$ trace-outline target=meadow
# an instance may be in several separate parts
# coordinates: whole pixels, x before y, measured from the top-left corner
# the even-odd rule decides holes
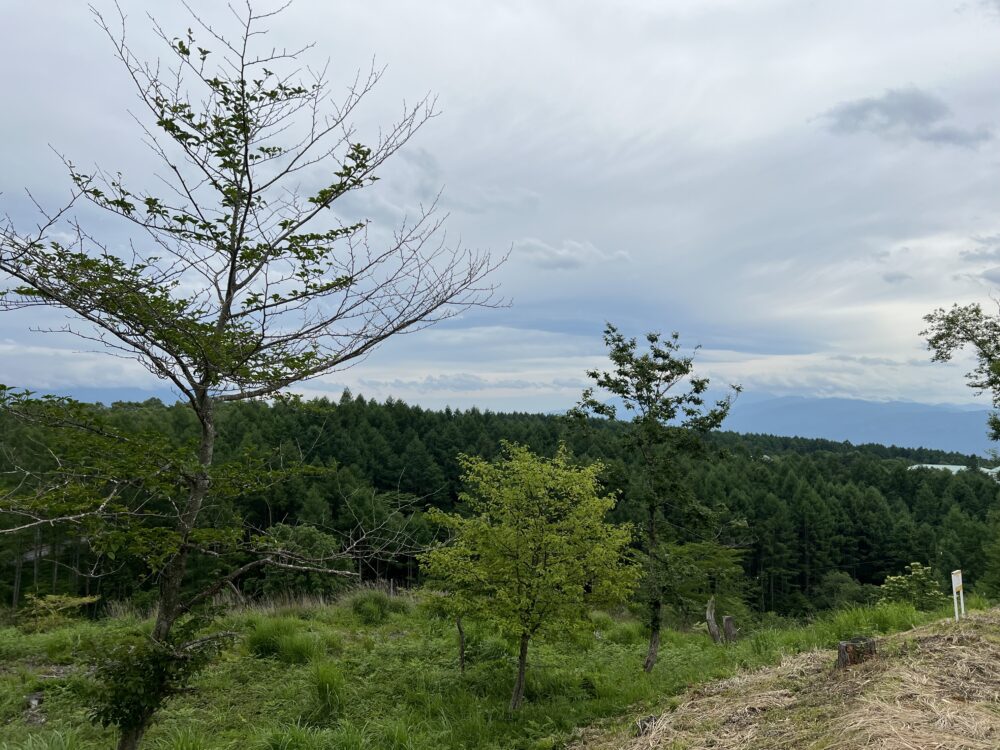
[[[730,646],[715,645],[702,629],[665,631],[660,661],[649,676],[640,670],[646,642],[642,625],[631,613],[594,611],[585,625],[558,642],[537,642],[531,652],[525,706],[513,716],[507,709],[516,658],[509,643],[477,623],[466,623],[467,653],[465,673],[459,670],[456,627],[420,594],[359,589],[329,603],[315,600],[231,608],[217,617],[212,629],[234,633],[229,646],[189,687],[169,701],[148,734],[148,746],[165,750],[404,750],[454,749],[541,750],[564,747],[578,729],[599,722],[612,725],[667,708],[687,687],[778,662],[782,656],[835,645],[838,640],[859,635],[896,633],[947,616],[949,611],[919,612],[909,604],[893,603],[853,607],[819,615],[805,623],[775,620],[744,624],[741,640]],[[75,620],[34,628],[8,626],[0,629],[0,750],[95,750],[112,745],[114,732],[94,725],[86,715],[92,687],[89,664],[115,644],[145,636],[151,621],[126,607],[113,608],[110,616],[95,620]],[[971,607],[985,607],[985,601],[971,596]]]

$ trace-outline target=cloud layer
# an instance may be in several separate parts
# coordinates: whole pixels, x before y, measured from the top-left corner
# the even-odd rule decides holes
[[[869,2],[802,3],[797,0],[570,1],[472,0],[466,3],[327,2],[298,0],[274,22],[268,45],[317,41],[307,61],[321,67],[328,55],[336,91],[375,55],[387,74],[357,115],[357,138],[370,140],[400,113],[400,103],[434,90],[442,111],[380,175],[377,185],[340,205],[345,216],[370,218],[374,238],[440,194],[450,241],[511,253],[497,277],[512,307],[478,312],[388,344],[355,368],[304,385],[305,392],[334,394],[344,386],[378,397],[394,396],[424,404],[555,410],[576,401],[587,369],[602,363],[600,332],[608,319],[630,333],[678,330],[712,376],[775,393],[947,402],[972,399],[961,378],[967,363],[929,367],[920,335],[924,313],[956,301],[987,301],[1000,280],[1000,147],[994,134],[1000,111],[995,91],[1000,65],[996,3],[971,2],[959,8],[932,0],[886,0],[875,13]],[[18,30],[0,50],[8,108],[0,123],[0,208],[20,224],[36,220],[23,186],[47,204],[65,197],[67,182],[49,144],[81,164],[98,163],[141,184],[156,185],[156,168],[127,112],[137,101],[83,4],[19,3],[5,9],[7,26]],[[59,387],[106,381],[113,387],[153,387],[142,369],[78,351],[80,342],[31,330],[65,322],[21,313],[0,315],[0,382]],[[144,58],[159,55],[143,15],[152,10],[171,34],[189,27],[180,3],[125,2],[133,43]],[[224,7],[205,6],[213,23],[227,24]],[[121,229],[100,223],[94,230],[121,242]]]

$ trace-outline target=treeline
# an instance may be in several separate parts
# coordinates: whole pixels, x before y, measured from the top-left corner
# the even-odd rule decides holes
[[[716,518],[710,540],[704,526],[688,525],[683,517],[668,518],[675,542],[697,554],[701,542],[719,543],[734,551],[742,576],[727,573],[725,560],[689,594],[694,608],[707,590],[730,603],[741,600],[754,610],[796,615],[869,597],[871,588],[915,561],[932,565],[940,575],[960,566],[969,585],[994,594],[1000,589],[1000,517],[996,512],[999,484],[978,470],[958,472],[908,468],[915,463],[976,464],[976,458],[947,452],[759,435],[713,433],[699,456],[683,459],[693,497]],[[232,462],[251,455],[261,464],[296,462],[316,468],[237,499],[231,510],[259,529],[304,524],[347,533],[359,517],[384,519],[396,513],[417,542],[431,541],[434,531],[422,521],[421,507],[455,510],[459,488],[458,454],[495,458],[502,441],[516,442],[549,457],[563,441],[581,462],[603,461],[605,485],[621,493],[613,520],[636,520],[639,509],[628,493],[635,468],[620,438],[620,426],[595,419],[582,424],[555,415],[424,409],[393,400],[382,403],[345,393],[339,400],[233,404],[220,409],[218,459]],[[0,539],[0,601],[15,604],[27,594],[66,593],[140,599],[153,585],[142,560],[130,558],[127,548],[114,555],[94,556],[81,529],[40,526]],[[179,441],[190,440],[196,429],[188,409],[152,401],[100,407],[111,422],[138,431],[148,427]],[[3,471],[46,459],[45,436],[8,419],[2,423]],[[252,577],[243,584],[247,593],[334,586],[320,574],[274,572]],[[362,569],[363,575],[412,580],[419,574],[413,560],[401,555],[393,562]],[[403,519],[404,508],[418,511]]]

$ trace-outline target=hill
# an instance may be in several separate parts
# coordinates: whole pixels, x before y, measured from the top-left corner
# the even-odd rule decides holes
[[[834,670],[835,651],[819,650],[788,657],[780,665],[738,675],[689,691],[656,719],[648,732],[638,738],[627,728],[609,732],[595,731],[571,747],[575,750],[710,750],[798,750],[802,748],[878,748],[882,750],[994,750],[1000,746],[1000,715],[996,710],[1000,687],[1000,676],[995,667],[1000,655],[1000,613],[992,609],[956,624],[947,620],[881,639],[878,658],[843,671]]]
[[[914,448],[924,448],[985,456],[996,446],[987,437],[987,410],[950,405],[936,405],[908,402],[877,402],[840,398],[811,398],[794,396],[774,398],[759,397],[738,399],[726,424],[727,429],[743,433],[760,433],[808,438],[819,438],[863,444],[867,443]]]

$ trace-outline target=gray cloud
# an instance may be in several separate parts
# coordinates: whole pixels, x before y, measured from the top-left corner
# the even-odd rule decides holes
[[[993,234],[995,235],[972,237],[973,240],[978,246],[968,250],[964,250],[959,253],[960,259],[971,262],[980,262],[984,261],[995,262],[1000,261],[1000,234]]]
[[[527,259],[531,264],[543,269],[558,270],[574,270],[598,263],[604,263],[614,261],[627,261],[631,258],[625,251],[605,252],[590,243],[567,239],[562,241],[558,246],[549,244],[535,238],[525,238],[516,242],[514,246],[515,253]]]
[[[431,392],[470,392],[500,389],[507,390],[560,390],[568,388],[581,388],[585,386],[584,379],[558,378],[551,381],[546,381],[499,377],[488,378],[468,373],[457,373],[453,375],[439,375],[429,376],[419,379],[394,379],[390,380],[362,379],[358,381],[361,386],[377,390]]]
[[[907,273],[899,271],[895,271],[893,272],[889,272],[882,274],[882,279],[886,282],[892,284],[897,284],[912,279],[911,275]]]
[[[1000,266],[983,271],[980,275],[982,278],[994,284],[1000,284]]]
[[[831,132],[838,134],[852,134],[867,132],[892,140],[913,140],[936,144],[975,148],[992,138],[992,132],[983,126],[975,128],[963,128],[947,123],[953,114],[947,104],[938,97],[914,87],[902,89],[889,89],[879,97],[869,97],[844,102],[830,109],[822,116]]]

